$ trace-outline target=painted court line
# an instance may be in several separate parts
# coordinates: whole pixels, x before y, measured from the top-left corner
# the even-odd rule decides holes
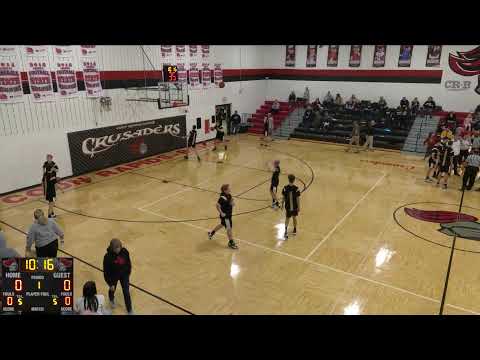
[[[319,267],[323,268],[355,278],[381,286],[382,286],[426,300],[436,303],[440,303],[440,301],[432,298],[415,293],[411,291],[378,281],[359,275],[351,273],[323,264],[312,261],[293,255],[274,249],[245,240],[236,237],[237,242],[243,243],[271,252],[285,256]],[[138,210],[147,213],[170,220],[180,220],[178,219],[172,218],[158,213],[143,209],[136,209]],[[447,306],[466,312],[474,314],[480,314],[472,310],[465,309],[455,305],[447,304]],[[206,228],[186,222],[181,222],[181,224],[201,230],[207,231],[211,230]],[[221,236],[226,237],[226,235],[222,233],[215,233]]]
[[[144,205],[140,208],[136,208],[139,210],[143,210],[159,202],[178,195],[182,193],[195,190],[194,188],[209,182],[213,179],[217,178],[218,176],[216,175],[211,177],[210,177],[203,181],[197,184],[193,185],[193,187],[187,187],[174,193],[168,195],[148,204]],[[230,175],[234,173],[238,172],[242,170],[242,168],[237,168],[223,174],[221,175]],[[253,161],[249,161],[247,165],[251,163]]]
[[[330,231],[315,247],[305,258],[305,260],[308,260],[318,249],[335,231],[343,222],[357,207],[379,184],[385,177],[387,175],[384,173],[377,181],[354,205]]]

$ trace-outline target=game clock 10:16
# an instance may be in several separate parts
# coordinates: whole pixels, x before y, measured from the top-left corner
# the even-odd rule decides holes
[[[176,65],[164,65],[163,68],[163,76],[164,82],[177,82],[178,80],[178,70]]]
[[[42,271],[47,272],[51,271],[51,272],[55,271],[55,266],[53,258],[23,258],[20,263],[20,271],[25,272],[35,272]]]

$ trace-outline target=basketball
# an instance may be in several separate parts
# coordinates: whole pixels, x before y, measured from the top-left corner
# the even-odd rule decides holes
[[[223,81],[219,83],[219,87],[222,88],[226,87],[225,86],[225,84]]]

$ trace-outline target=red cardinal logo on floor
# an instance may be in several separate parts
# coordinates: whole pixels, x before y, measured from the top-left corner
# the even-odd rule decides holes
[[[405,213],[411,217],[422,221],[440,224],[441,228],[437,231],[449,236],[457,236],[461,238],[480,241],[480,223],[477,223],[478,219],[474,216],[462,213],[446,211],[437,211],[423,210],[412,208],[404,208]]]
[[[469,51],[463,52],[459,52],[455,55],[453,54],[449,54],[449,65],[451,70],[456,73],[463,76],[471,76],[478,75],[478,82],[475,92],[480,95],[480,46],[479,46]]]

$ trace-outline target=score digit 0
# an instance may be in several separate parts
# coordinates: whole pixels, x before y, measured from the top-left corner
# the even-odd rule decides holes
[[[63,285],[64,291],[70,291],[71,289],[71,281],[69,280],[64,280],[64,287]]]
[[[23,287],[23,284],[21,279],[16,279],[14,285],[15,291],[22,291]]]

